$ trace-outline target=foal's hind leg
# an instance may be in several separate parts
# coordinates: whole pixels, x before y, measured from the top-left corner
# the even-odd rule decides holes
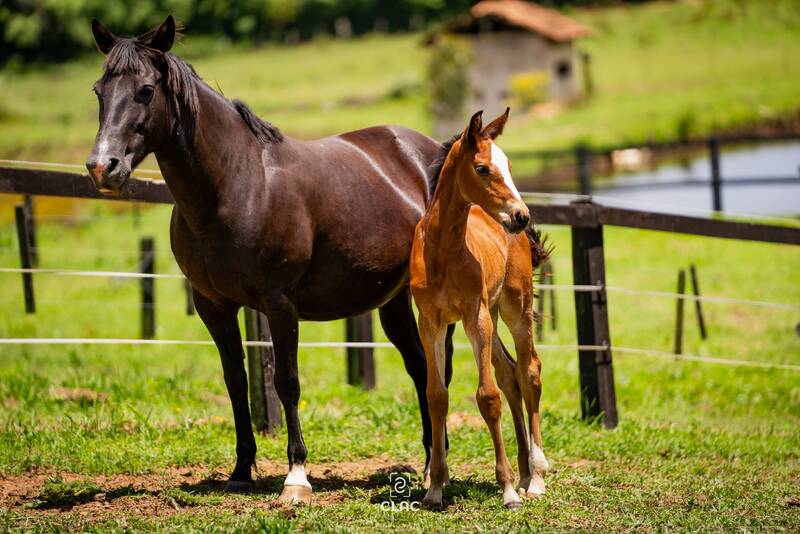
[[[529,464],[532,474],[529,485],[523,488],[529,496],[535,496],[545,492],[544,476],[549,467],[542,448],[539,407],[542,387],[541,380],[541,364],[533,344],[533,314],[532,309],[533,293],[531,280],[522,280],[518,285],[507,284],[500,299],[500,315],[509,328],[514,340],[517,357],[515,373],[528,413],[530,433],[530,449]]]
[[[514,487],[514,476],[505,451],[500,422],[502,411],[502,403],[499,390],[493,379],[491,372],[491,365],[493,346],[494,326],[488,310],[482,306],[475,317],[464,318],[464,324],[465,330],[472,344],[478,368],[479,381],[476,398],[480,411],[490,431],[495,451],[496,478],[503,491],[503,503],[508,508],[514,509],[521,507],[521,501]]]
[[[515,374],[515,363],[504,347],[495,330],[493,338],[492,357],[492,362],[499,387],[504,394],[509,405],[513,420],[518,450],[517,456],[520,478],[519,487],[526,490],[529,486],[531,478],[529,459],[530,454],[526,423],[524,417],[521,392]]]
[[[446,326],[434,323],[420,311],[419,331],[425,351],[427,380],[426,393],[432,428],[432,443],[430,467],[430,483],[423,501],[427,506],[442,506],[442,488],[449,480],[449,474],[446,460],[445,437],[445,423],[448,409],[449,399],[445,381],[445,348]]]
[[[251,468],[255,460],[256,444],[252,429],[248,400],[247,378],[244,366],[244,356],[235,308],[222,308],[203,296],[199,291],[194,291],[195,307],[200,317],[208,329],[218,348],[222,364],[224,377],[233,410],[236,433],[236,445],[237,461],[226,487],[226,491],[235,492],[245,492],[253,489],[253,482],[251,476]]]

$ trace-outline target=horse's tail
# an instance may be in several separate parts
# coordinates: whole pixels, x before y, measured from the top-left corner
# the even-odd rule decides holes
[[[532,260],[532,266],[535,271],[549,259],[554,247],[549,241],[547,236],[542,237],[541,232],[532,225],[525,229],[525,232],[530,245]]]

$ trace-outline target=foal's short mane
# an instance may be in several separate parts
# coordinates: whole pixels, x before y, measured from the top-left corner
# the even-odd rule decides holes
[[[165,53],[147,46],[156,29],[135,38],[119,38],[109,52],[105,62],[104,81],[115,75],[130,74],[141,74],[145,72],[148,64],[163,68],[165,75],[165,86],[171,106],[177,115],[188,139],[192,136],[199,107],[196,83],[203,83],[202,79],[198,76],[192,66],[170,52]],[[283,135],[276,126],[259,118],[246,104],[238,100],[233,100],[233,106],[256,138],[261,144],[283,141]]]
[[[436,190],[441,172],[445,162],[453,146],[458,139],[460,139],[460,134],[456,134],[451,138],[443,143],[439,154],[428,167],[428,180],[430,197],[432,198]]]

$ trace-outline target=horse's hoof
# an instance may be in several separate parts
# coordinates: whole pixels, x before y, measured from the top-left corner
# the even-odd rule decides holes
[[[505,503],[505,507],[510,510],[515,511],[520,509],[523,507],[523,503],[520,501],[510,501],[512,502]]]
[[[279,498],[279,501],[285,504],[310,504],[312,494],[312,490],[309,486],[295,485],[285,485]]]
[[[525,490],[524,496],[531,498],[536,498],[544,494],[546,489],[545,483],[543,479],[540,475],[536,474],[533,478],[530,484]]]
[[[442,492],[441,489],[433,489],[429,488],[424,497],[422,503],[423,507],[430,509],[441,509],[443,504]]]
[[[228,493],[249,493],[253,491],[254,487],[254,483],[251,481],[247,481],[229,480],[227,483],[224,491]]]

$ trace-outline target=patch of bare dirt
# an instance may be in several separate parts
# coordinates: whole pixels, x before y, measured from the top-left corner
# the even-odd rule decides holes
[[[84,388],[71,388],[54,386],[50,388],[49,393],[52,398],[56,400],[93,404],[97,402],[102,402],[107,400],[108,396],[106,393],[98,392]]]
[[[260,459],[255,468],[255,489],[251,495],[226,494],[224,490],[229,467],[210,467],[202,465],[171,468],[162,472],[137,475],[85,475],[44,470],[11,476],[0,476],[0,509],[9,509],[28,514],[75,514],[88,521],[93,521],[130,516],[164,517],[176,514],[209,511],[243,512],[252,509],[285,509],[289,512],[290,508],[277,501],[287,470],[285,463]],[[386,455],[373,458],[357,461],[314,464],[307,467],[309,480],[314,488],[313,505],[327,505],[336,503],[348,498],[341,490],[347,487],[378,489],[387,486],[388,475],[393,472],[418,472],[410,464],[398,464]],[[57,505],[48,503],[44,491],[48,482],[58,476],[64,485],[78,483],[98,488],[93,494],[72,500],[63,498]]]

